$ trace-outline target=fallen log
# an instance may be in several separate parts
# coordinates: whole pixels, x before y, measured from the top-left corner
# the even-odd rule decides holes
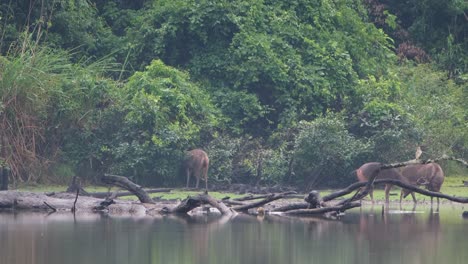
[[[235,211],[232,209],[228,207],[222,202],[217,200],[206,194],[202,195],[199,196],[199,197],[204,204],[209,204],[220,211],[222,215],[228,215],[235,214]]]
[[[271,211],[276,212],[284,212],[292,210],[301,209],[306,209],[310,206],[309,205],[308,203],[295,203],[293,204],[286,205],[279,207],[275,208]]]
[[[42,194],[29,192],[9,191],[0,191],[0,209],[29,210],[50,210],[50,209],[58,211],[71,211],[74,206],[76,211],[85,211],[90,212],[94,211],[100,206],[103,201],[96,198],[83,196],[75,202],[75,195],[71,194],[67,196],[69,198],[60,198],[52,197]],[[118,205],[116,206],[123,205],[142,206],[129,201],[119,201],[114,203]]]
[[[232,205],[237,206],[245,205],[245,203],[237,201],[226,199],[222,199],[222,202],[228,205]]]
[[[249,204],[238,206],[233,207],[233,209],[237,211],[241,211],[245,212],[249,209],[262,206],[273,201],[283,198],[291,194],[296,194],[296,192],[284,192],[286,193],[272,194],[268,195],[266,198],[260,201],[254,202]]]
[[[249,195],[242,197],[238,198],[234,198],[233,200],[238,201],[246,201],[250,200],[263,199],[268,197],[272,194],[259,195],[255,195],[249,194]]]
[[[361,204],[357,202],[354,202],[339,206],[334,206],[318,208],[308,209],[303,209],[291,210],[283,213],[283,214],[290,215],[295,215],[299,216],[299,215],[303,216],[304,215],[318,215],[318,214],[322,215],[329,212],[343,212],[346,210],[353,208],[359,207],[362,205]]]
[[[105,174],[101,179],[102,182],[120,187],[126,189],[131,192],[143,203],[154,203],[154,202],[147,192],[144,191],[142,187],[134,183],[127,178],[122,176],[113,175],[107,174]]]
[[[195,196],[190,196],[180,202],[176,207],[170,208],[165,207],[160,211],[165,214],[170,213],[181,214],[185,214],[194,209],[204,204],[209,204],[215,208],[219,210],[222,215],[228,215],[235,214],[235,211],[228,207],[222,202],[216,200],[207,194],[202,194]]]
[[[431,197],[441,198],[460,203],[468,203],[468,197],[459,197],[447,195],[442,193],[429,191],[409,184],[404,183],[398,180],[390,179],[384,179],[382,180],[375,180],[373,184],[390,184],[399,186],[399,187],[407,189],[417,193]],[[344,189],[335,192],[325,196],[322,199],[322,201],[329,201],[343,196],[349,194],[354,191],[367,185],[369,182],[358,182],[353,184],[352,184]],[[355,196],[351,201],[351,198],[340,201],[338,204],[343,204],[347,202],[360,200],[360,196]]]
[[[245,212],[249,209],[262,206],[276,200],[293,196],[296,192],[275,193],[264,196],[250,196],[246,201],[252,199],[261,200],[246,204],[242,203],[231,208],[227,207],[224,202],[215,199],[206,194],[187,198],[175,206],[160,203],[156,204],[142,187],[121,176],[111,175],[106,175],[102,178],[103,182],[124,188],[138,197],[141,203],[110,199],[104,200],[87,196],[78,197],[69,193],[62,193],[51,196],[43,194],[9,191],[0,192],[0,209],[50,210],[57,211],[63,210],[70,211],[73,207],[77,212],[84,211],[102,211],[119,214],[128,213],[135,215],[148,215],[152,212],[171,213],[181,213],[186,214],[195,208],[205,204],[215,208],[224,215],[231,215],[237,212]],[[321,198],[318,192],[312,191],[306,197],[307,203],[298,203],[276,208],[272,211],[286,211],[284,215],[312,215],[325,214],[329,212],[341,212],[361,205],[355,201],[362,199],[373,185],[386,183],[394,185],[428,196],[441,198],[461,203],[468,203],[468,198],[452,196],[425,190],[418,187],[403,183],[397,180],[379,180],[375,179],[380,170],[427,162],[427,161],[412,160],[412,161],[389,164],[384,164],[370,176],[369,181],[355,183],[342,190],[332,193]],[[329,206],[325,202],[330,201],[348,194],[359,189],[353,197],[342,200],[335,205]],[[241,203],[233,199],[232,201],[226,200],[225,203]]]
[[[373,188],[374,182],[377,176],[381,170],[385,169],[396,168],[410,165],[419,164],[424,164],[436,162],[442,160],[453,160],[459,162],[468,167],[468,163],[465,160],[444,155],[438,158],[432,159],[422,160],[418,159],[388,164],[381,164],[380,168],[374,171],[370,176],[367,182],[363,182],[365,187],[358,193],[351,198],[340,202],[340,204],[345,204],[354,201],[362,199],[369,194],[369,191]],[[411,187],[406,189],[414,190],[410,188],[415,188],[418,190],[423,190],[410,185],[406,185]],[[423,194],[419,191],[414,191]],[[436,195],[431,197],[437,197]],[[350,189],[349,187],[345,189]],[[448,196],[444,198],[447,199]],[[398,181],[400,184],[402,183]],[[358,185],[361,187],[363,186]],[[427,195],[430,196],[432,195]]]
[[[143,190],[147,193],[149,194],[154,193],[158,193],[169,192],[173,190],[172,188],[164,188],[146,189],[144,188]],[[105,198],[110,196],[110,193],[108,192],[88,192],[88,195],[92,197],[99,198]],[[122,192],[117,192],[114,194],[115,196],[114,198],[125,196],[128,196],[133,195],[135,194],[129,191],[124,191]]]

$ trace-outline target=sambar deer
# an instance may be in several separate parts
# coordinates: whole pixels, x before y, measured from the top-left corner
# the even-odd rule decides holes
[[[401,174],[408,180],[411,185],[421,186],[425,186],[427,190],[435,192],[440,192],[441,187],[444,181],[445,176],[443,171],[439,164],[435,163],[431,163],[427,164],[421,164],[409,165],[401,169]],[[407,195],[411,194],[414,202],[417,202],[415,197],[414,192],[406,189],[402,189],[400,196],[400,203]],[[431,205],[433,201],[433,197],[431,197]],[[439,205],[439,199],[437,196],[437,202]]]
[[[363,164],[360,168],[359,167],[356,171],[357,176],[358,180],[362,182],[366,182],[371,177],[374,172],[380,168],[382,164],[378,162],[371,162]],[[394,168],[389,169],[384,169],[380,171],[376,178],[377,179],[392,179],[401,181],[401,182],[409,184],[409,182],[406,178],[402,176],[398,170]],[[393,186],[392,184],[385,184],[385,202],[389,204],[389,195],[390,191]],[[373,194],[373,189],[369,189],[369,194],[371,198],[372,203],[374,203]]]
[[[196,184],[196,188],[198,188],[200,179],[205,179],[205,187],[206,191],[208,190],[207,185],[207,175],[209,164],[209,160],[208,156],[205,151],[199,149],[195,149],[187,152],[184,160],[183,167],[187,177],[187,189],[189,186],[190,176],[192,175],[197,178]]]

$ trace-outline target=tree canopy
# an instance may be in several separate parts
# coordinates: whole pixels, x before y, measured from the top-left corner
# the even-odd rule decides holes
[[[212,160],[209,178],[215,181],[257,184],[306,184],[337,185],[354,180],[348,172],[367,161],[391,162],[413,157],[416,146],[423,145],[429,155],[450,154],[463,157],[467,154],[467,60],[467,4],[462,1],[302,0],[209,1],[205,0],[70,0],[14,1],[0,0],[0,126],[0,164],[10,166],[14,182],[63,182],[77,174],[93,182],[103,172],[123,174],[137,181],[158,185],[178,185],[184,180],[179,174],[179,167],[184,151],[198,147],[206,149]]]

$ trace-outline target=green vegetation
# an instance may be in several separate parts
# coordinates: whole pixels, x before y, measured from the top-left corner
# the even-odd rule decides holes
[[[210,179],[218,184],[285,184],[308,188],[340,187],[355,180],[350,172],[366,161],[394,162],[413,158],[416,146],[423,145],[425,158],[447,154],[466,159],[468,147],[467,98],[468,27],[465,18],[468,7],[464,1],[405,1],[319,0],[315,1],[241,0],[194,1],[190,0],[70,0],[16,1],[0,0],[0,164],[6,164],[12,170],[11,181],[17,184],[65,184],[75,175],[95,184],[104,172],[125,175],[139,184],[155,186],[181,186],[185,179],[180,173],[180,163],[185,150],[196,148],[204,148],[211,158]],[[443,163],[446,174],[466,174],[466,170],[450,163]]]

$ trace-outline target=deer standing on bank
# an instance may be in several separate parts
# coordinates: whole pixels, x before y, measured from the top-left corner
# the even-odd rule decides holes
[[[208,156],[204,150],[198,149],[193,149],[195,150],[188,151],[184,160],[184,170],[186,174],[187,178],[187,183],[186,187],[189,187],[190,176],[193,175],[196,179],[196,188],[198,188],[200,179],[205,179],[205,190],[208,191],[207,184],[207,175],[209,164],[209,160]]]
[[[356,170],[357,179],[361,182],[367,182],[374,172],[380,168],[382,164],[378,162],[370,162],[364,164]],[[384,169],[380,171],[376,178],[377,179],[392,179],[401,181],[401,182],[409,184],[409,181],[404,177],[402,175],[396,168],[392,168],[390,169]],[[389,195],[390,191],[393,186],[392,184],[385,184],[385,202],[389,204]],[[372,203],[374,203],[373,194],[373,189],[369,189],[369,194],[371,198]]]
[[[441,187],[444,181],[445,176],[443,171],[439,164],[435,163],[431,163],[427,164],[420,164],[410,165],[402,168],[401,173],[409,182],[411,184],[417,186],[425,186],[427,190],[435,192],[440,192]],[[407,195],[411,194],[414,202],[417,202],[415,197],[414,192],[406,189],[402,189],[400,196],[400,203]],[[431,197],[431,205],[433,201],[433,197]],[[437,196],[437,202],[439,205],[439,199]]]

